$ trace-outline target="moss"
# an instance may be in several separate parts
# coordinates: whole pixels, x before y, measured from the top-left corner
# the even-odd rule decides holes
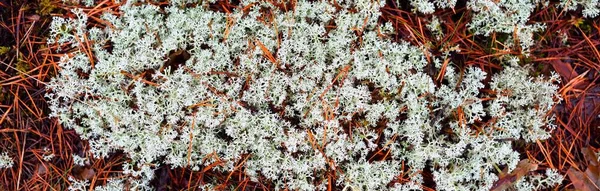
[[[580,25],[581,30],[585,32],[583,33],[590,34],[591,34],[592,30],[592,26],[587,22],[584,22],[584,23]]]
[[[502,43],[506,42],[509,37],[510,37],[509,34],[503,33],[497,33],[496,40],[497,41],[492,43],[496,44],[496,42],[500,42]]]
[[[523,55],[519,56],[519,62],[520,60],[519,65],[522,66],[526,66],[534,64],[534,59],[533,57],[521,56]]]
[[[385,91],[384,90],[380,90],[379,94],[383,99],[384,100],[386,101],[393,100],[396,95],[394,93]]]
[[[584,33],[589,34],[592,32],[592,27],[590,23],[591,21],[589,19],[577,18],[572,20],[571,19],[571,23],[576,27],[582,30]]]
[[[50,15],[50,13],[53,13],[57,7],[57,6],[53,4],[51,0],[40,0],[37,11],[38,14],[45,16]]]
[[[1,103],[8,98],[8,94],[7,94],[4,92],[0,92],[0,103]]]
[[[546,68],[544,64],[536,64],[536,68],[533,76],[536,77],[540,76],[540,75],[544,74],[544,72]]]
[[[2,46],[0,46],[0,56],[1,56],[8,53],[10,51],[10,47]]]
[[[16,69],[19,73],[19,75],[24,75],[28,70],[29,72],[30,68],[29,64],[25,61],[21,59],[20,58],[16,65]]]

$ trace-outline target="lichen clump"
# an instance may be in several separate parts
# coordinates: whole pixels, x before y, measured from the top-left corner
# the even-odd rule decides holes
[[[0,170],[3,169],[7,168],[11,168],[13,166],[14,162],[13,160],[6,152],[2,152],[2,154],[0,154]]]
[[[215,171],[227,172],[240,169],[254,181],[269,180],[276,189],[306,190],[325,189],[329,186],[355,190],[419,189],[424,180],[420,172],[427,169],[433,173],[437,190],[489,190],[498,179],[497,167],[506,167],[511,172],[523,157],[511,148],[514,140],[533,141],[548,138],[552,117],[547,115],[555,102],[558,76],[530,78],[527,68],[513,60],[507,60],[505,69],[492,77],[488,88],[483,82],[488,75],[480,68],[449,63],[444,69],[443,80],[435,80],[424,70],[430,63],[439,71],[443,63],[436,57],[429,63],[424,53],[425,49],[405,42],[392,41],[393,29],[390,24],[377,24],[383,2],[373,1],[339,1],[335,3],[298,1],[293,8],[286,9],[261,1],[245,1],[229,14],[208,9],[208,4],[189,6],[177,1],[164,8],[147,3],[129,1],[121,6],[119,15],[105,14],[100,18],[111,24],[104,27],[88,27],[86,14],[80,9],[73,9],[76,18],[57,18],[52,22],[50,42],[73,48],[72,54],[66,54],[60,61],[60,74],[50,82],[48,97],[53,116],[58,118],[65,127],[73,129],[90,144],[90,152],[96,157],[106,157],[118,150],[124,152],[131,160],[123,165],[124,176],[111,180],[107,186],[118,188],[126,185],[138,189],[152,189],[149,185],[158,166],[187,167],[197,171],[211,165]],[[551,171],[554,178],[548,185],[521,183],[532,188],[548,186],[561,178]],[[209,189],[220,182],[205,182],[202,189]],[[398,175],[412,175],[400,183]],[[72,180],[82,187],[88,186],[82,180]]]

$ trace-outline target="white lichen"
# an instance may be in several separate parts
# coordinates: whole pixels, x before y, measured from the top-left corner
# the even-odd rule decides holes
[[[9,156],[7,152],[2,152],[4,153],[0,154],[0,169],[7,168],[11,168],[14,164],[14,163],[13,159]]]
[[[165,164],[199,170],[217,162],[223,163],[212,168],[217,171],[228,172],[243,164],[246,173],[254,182],[266,177],[277,189],[310,190],[327,188],[327,173],[334,172],[338,179],[331,186],[355,190],[416,189],[424,180],[418,173],[427,168],[433,173],[439,190],[488,190],[498,178],[494,166],[503,165],[513,170],[522,156],[512,149],[512,140],[533,141],[548,138],[552,117],[546,115],[557,99],[556,77],[529,77],[527,67],[507,63],[503,71],[491,76],[490,88],[484,93],[484,80],[489,74],[474,66],[459,67],[453,64],[445,66],[444,82],[437,82],[424,70],[429,63],[423,49],[402,41],[396,42],[380,34],[392,31],[390,24],[377,24],[383,1],[341,1],[336,3],[299,1],[294,9],[286,12],[264,1],[244,1],[240,7],[248,7],[247,12],[237,9],[224,13],[208,10],[206,6],[182,7],[187,1],[174,1],[171,6],[161,8],[151,4],[128,1],[120,7],[120,15],[104,14],[101,18],[112,25],[102,28],[86,28],[87,16],[79,9],[73,10],[77,18],[56,18],[51,25],[49,42],[75,49],[71,54],[65,54],[59,62],[60,72],[49,84],[48,102],[53,116],[58,118],[65,127],[72,129],[90,144],[90,154],[103,159],[119,149],[131,159],[123,165],[122,178],[99,189],[127,186],[131,189],[151,189],[149,183],[154,177],[154,170]],[[525,33],[543,29],[526,23],[531,7],[528,3],[504,2],[488,6],[498,10],[500,15],[491,15],[480,6],[488,1],[473,1],[469,5],[477,14],[471,25],[484,35],[493,31],[510,32],[516,29]],[[480,15],[506,19],[507,11],[520,6],[524,8],[509,21],[498,23],[482,20]],[[406,184],[387,185],[402,173],[414,174]],[[373,161],[373,153],[386,152],[387,161]],[[87,182],[73,180],[72,187],[88,187]],[[434,58],[437,71],[442,69],[438,58]],[[401,163],[409,166],[409,172],[402,172]],[[533,40],[521,37],[522,45]],[[495,25],[500,28],[487,28],[482,25]],[[211,188],[214,183],[208,183],[202,188]],[[451,6],[437,3],[441,8]]]

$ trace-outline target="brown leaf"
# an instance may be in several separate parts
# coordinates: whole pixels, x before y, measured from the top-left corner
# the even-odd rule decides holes
[[[34,15],[30,15],[26,17],[28,19],[32,21],[36,21],[40,20],[40,16],[36,14],[32,14]]]
[[[585,174],[587,177],[589,182],[593,185],[596,190],[600,190],[600,172],[598,166],[593,165],[589,165],[586,171],[585,170]]]
[[[584,173],[571,167],[567,172],[567,175],[571,181],[576,190],[583,191],[592,191],[597,190],[593,184],[592,184]]]
[[[598,160],[596,155],[593,150],[587,147],[583,147],[581,151],[584,157],[589,163],[591,165],[598,166]]]
[[[522,159],[518,164],[516,168],[509,174],[504,174],[509,170],[506,168],[504,169],[502,174],[499,176],[499,180],[495,183],[491,190],[494,191],[499,191],[506,190],[509,188],[518,180],[529,173],[529,172],[537,170],[538,165],[536,164],[530,163],[528,159]]]
[[[86,180],[88,180],[94,177],[95,175],[95,171],[93,169],[89,168],[86,168],[82,171],[81,176],[82,178]]]
[[[572,79],[577,76],[578,76],[578,73],[574,70],[570,64],[570,63],[563,62],[558,60],[552,60],[554,61],[550,61],[550,63],[554,69],[557,73],[568,81]]]
[[[85,167],[75,166],[74,168],[73,166],[72,175],[76,178],[82,180],[87,180],[92,179],[95,175],[95,171],[93,168],[89,167]]]
[[[46,173],[47,173],[48,170],[47,167],[43,164],[40,163],[36,165],[36,167],[35,174],[40,176]]]
[[[587,147],[583,147],[581,151],[584,157],[588,162],[588,166],[585,172],[585,174],[590,184],[593,185],[593,189],[600,190],[600,165],[598,162],[597,156],[593,150]]]
[[[511,174],[518,176],[517,180],[518,179],[526,174],[531,171],[537,170],[538,165],[533,163],[530,163],[528,159],[525,159],[520,161],[515,169]]]
[[[576,190],[587,191],[600,190],[600,171],[599,164],[597,160],[596,155],[592,149],[586,147],[582,148],[581,152],[584,157],[588,163],[587,169],[583,172],[579,170],[577,170],[572,167],[566,172],[568,176]]]

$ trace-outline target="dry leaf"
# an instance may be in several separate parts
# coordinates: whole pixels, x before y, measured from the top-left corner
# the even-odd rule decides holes
[[[40,16],[36,14],[32,14],[34,15],[30,15],[26,17],[27,19],[32,21],[36,21],[40,20]]]
[[[40,163],[36,165],[36,167],[35,174],[39,176],[43,175],[43,174],[47,173],[48,170],[46,166]]]
[[[94,177],[95,175],[95,171],[93,169],[89,168],[85,168],[81,174],[81,175],[83,179],[88,180]]]
[[[600,170],[598,162],[594,152],[590,149],[586,147],[581,150],[584,157],[588,162],[588,167],[584,172],[577,170],[572,167],[566,172],[568,176],[576,190],[587,191],[600,190]]]
[[[589,163],[591,165],[598,166],[598,160],[596,155],[593,150],[588,148],[589,147],[583,147],[581,151],[584,157]]]
[[[95,171],[93,168],[89,167],[84,167],[74,166],[72,172],[73,176],[81,180],[87,180],[92,179],[95,175]]]
[[[515,169],[511,174],[513,174],[519,177],[519,178],[525,175],[529,172],[532,171],[537,170],[538,165],[533,163],[530,163],[528,159],[523,159],[525,160],[521,160]]]
[[[586,175],[582,172],[571,167],[567,172],[567,175],[571,181],[576,190],[583,191],[592,191],[596,190],[595,186],[589,181]]]
[[[593,188],[597,190],[600,190],[600,165],[598,162],[597,156],[593,150],[587,147],[581,149],[581,151],[584,157],[588,162],[589,163],[585,173],[590,184],[594,186]]]
[[[599,190],[600,190],[600,172],[598,166],[590,165],[585,172],[586,177],[590,183],[590,184],[594,186],[594,189]]]
[[[566,63],[558,60],[554,60],[550,62],[550,63],[558,74],[566,79],[566,81],[568,81],[578,76],[579,75],[572,67],[569,63]]]
[[[517,166],[510,174],[506,174],[504,173],[500,175],[499,179],[494,185],[491,190],[494,191],[500,191],[505,190],[511,187],[514,183],[515,182],[532,171],[537,170],[538,165],[536,164],[530,163],[528,159],[524,159],[519,162]],[[506,167],[503,171],[503,172],[507,172],[508,170]]]

